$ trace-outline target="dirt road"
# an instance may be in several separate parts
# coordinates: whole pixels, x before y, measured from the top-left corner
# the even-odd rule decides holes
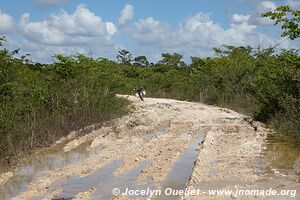
[[[274,177],[265,178],[264,163],[261,157],[265,147],[264,142],[270,130],[246,116],[227,109],[201,104],[165,99],[146,98],[144,102],[139,101],[136,97],[128,96],[122,96],[130,99],[133,103],[135,110],[128,115],[114,121],[101,128],[81,137],[75,137],[74,132],[57,142],[52,148],[57,154],[71,156],[80,154],[71,162],[67,162],[65,156],[60,165],[49,168],[49,162],[46,167],[32,167],[40,172],[29,180],[22,189],[16,189],[11,185],[17,184],[17,179],[10,182],[9,177],[3,175],[10,188],[10,195],[4,184],[2,192],[2,198],[7,199],[11,198],[16,200],[25,199],[172,199],[180,198],[185,199],[235,199],[234,195],[222,196],[213,196],[204,192],[196,195],[183,195],[170,197],[159,195],[130,196],[122,195],[113,196],[112,188],[119,188],[121,193],[126,192],[126,188],[140,191],[145,189],[160,190],[167,188],[181,189],[190,188],[206,191],[210,189],[230,189],[256,187],[263,189],[268,189],[267,184],[278,188],[300,188],[298,182],[287,180],[283,181],[278,179],[274,181]],[[237,199],[267,199],[257,196],[243,196]],[[48,160],[44,157],[39,162],[31,165],[40,165]],[[15,178],[21,173],[15,172]]]

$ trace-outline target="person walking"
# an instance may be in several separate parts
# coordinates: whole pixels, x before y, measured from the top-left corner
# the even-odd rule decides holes
[[[145,101],[144,100],[143,96],[147,94],[146,93],[143,87],[137,89],[135,89],[137,88],[133,89],[133,91],[137,97],[139,97],[141,101]]]

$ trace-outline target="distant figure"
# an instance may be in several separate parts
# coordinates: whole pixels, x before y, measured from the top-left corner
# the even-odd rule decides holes
[[[142,100],[140,101],[144,101],[144,100],[143,96],[147,94],[146,93],[143,87],[142,87],[138,89],[134,88],[136,89],[133,89],[133,91],[137,97],[138,97]]]

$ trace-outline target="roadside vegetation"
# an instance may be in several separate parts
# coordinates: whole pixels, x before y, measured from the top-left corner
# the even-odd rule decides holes
[[[31,63],[26,56],[20,56],[20,58],[15,58],[18,50],[11,52],[4,49],[0,51],[0,162],[1,165],[9,163],[17,156],[29,152],[33,149],[39,147],[48,146],[69,132],[90,125],[107,121],[127,113],[127,108],[128,102],[123,99],[115,97],[114,83],[113,78],[117,73],[109,69],[110,62],[99,60],[95,61],[81,55],[73,57],[66,57],[59,55],[55,55],[57,62],[48,65],[37,63]]]
[[[116,81],[121,84],[117,89],[118,93],[130,92],[130,89],[136,86],[143,86],[146,90],[148,95],[152,97],[160,97],[199,102],[227,107],[248,114],[256,119],[269,124],[281,132],[287,133],[300,140],[300,65],[299,50],[276,50],[272,48],[260,50],[249,47],[241,47],[225,46],[223,47],[214,49],[217,56],[213,58],[204,58],[192,57],[192,62],[188,65],[182,62],[182,56],[178,54],[162,54],[162,60],[155,64],[150,66],[132,65],[124,64],[131,63],[127,61],[122,64],[117,64],[113,65],[119,70],[118,76],[120,80]]]
[[[179,54],[163,53],[161,60],[156,63],[150,63],[145,56],[134,56],[127,50],[119,50],[116,61],[101,58],[95,59],[79,54],[71,56],[54,55],[56,61],[50,64],[32,63],[27,55],[21,57],[18,50],[8,51],[3,47],[0,51],[0,164],[11,162],[11,158],[28,152],[37,147],[47,146],[69,132],[92,124],[104,122],[128,113],[128,101],[115,97],[115,93],[130,94],[133,88],[143,86],[147,92],[147,96],[167,98],[207,103],[227,107],[247,114],[270,125],[279,131],[290,135],[300,142],[300,64],[299,49],[289,50],[279,50],[275,48],[257,49],[247,46],[243,47],[224,46],[214,49],[216,57],[209,58],[191,57],[191,64],[183,63],[183,56]],[[299,38],[299,27],[295,25],[284,26],[286,31],[284,35],[293,39]],[[278,12],[284,12],[280,10],[264,15],[275,20]],[[5,41],[5,37],[0,37],[0,47]],[[299,10],[293,14],[299,17]],[[287,12],[292,10],[283,10]]]

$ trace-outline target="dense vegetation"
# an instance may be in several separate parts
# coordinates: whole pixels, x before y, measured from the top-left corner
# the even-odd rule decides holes
[[[182,56],[178,54],[162,54],[162,60],[156,64],[147,66],[141,65],[137,65],[134,60],[127,60],[122,64],[113,64],[109,66],[119,72],[118,77],[116,91],[120,93],[128,92],[137,85],[144,86],[150,96],[202,102],[209,104],[213,104],[231,108],[250,115],[261,121],[268,123],[280,131],[294,136],[300,140],[300,74],[300,59],[298,50],[284,50],[277,52],[272,48],[261,50],[248,47],[241,47],[225,46],[221,48],[214,49],[216,53],[217,57],[213,58],[205,58],[191,57],[192,61],[190,65],[185,64],[182,60]]]
[[[220,48],[215,48],[216,57],[208,58],[191,57],[191,64],[183,63],[183,55],[163,53],[160,61],[155,64],[149,62],[145,56],[138,56],[134,58],[128,50],[120,50],[115,61],[102,58],[93,59],[81,54],[71,56],[55,55],[56,61],[51,64],[32,63],[27,56],[19,56],[17,50],[11,52],[5,49],[0,50],[0,163],[10,161],[11,157],[27,152],[36,147],[48,145],[70,131],[92,124],[106,121],[126,113],[128,104],[126,100],[115,97],[116,93],[130,94],[133,88],[142,86],[146,89],[148,96],[168,98],[208,103],[231,108],[248,114],[259,120],[267,123],[282,132],[287,133],[300,141],[300,59],[298,50],[254,49],[250,47],[242,47],[224,46]],[[293,39],[299,37],[298,26],[287,26],[285,30],[290,31],[285,34]],[[5,39],[0,36],[0,47]],[[271,12],[266,15],[276,18]],[[298,33],[293,34],[293,30]]]
[[[49,145],[70,131],[75,130],[93,124],[103,122],[122,115],[126,112],[128,103],[125,99],[116,98],[111,87],[113,87],[112,75],[116,73],[107,68],[108,64],[106,61],[94,61],[84,56],[78,55],[75,57],[64,57],[56,54],[57,62],[47,65],[36,63],[31,63],[25,55],[20,58],[15,58],[18,50],[11,52],[4,49],[0,51],[0,161],[1,164],[11,162],[11,158],[27,152],[34,148]]]

